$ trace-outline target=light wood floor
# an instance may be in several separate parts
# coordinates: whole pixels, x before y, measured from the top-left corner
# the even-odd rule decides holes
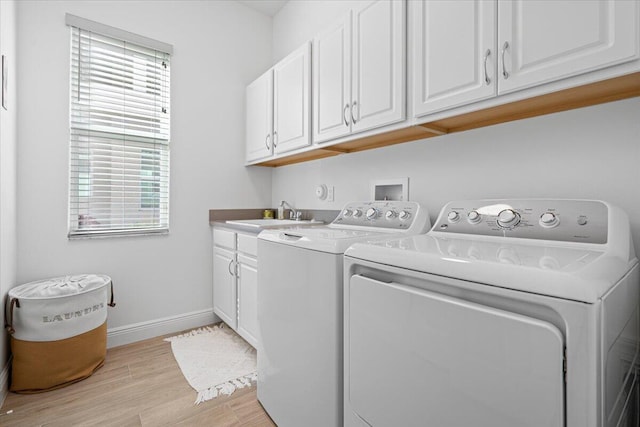
[[[256,399],[256,386],[240,389],[230,396],[222,396],[195,406],[196,393],[185,380],[173,356],[169,343],[160,337],[108,350],[105,365],[90,378],[61,389],[34,395],[24,395],[9,393],[2,408],[2,413],[12,409],[12,414],[0,416],[1,426],[127,426],[159,426],[170,425],[199,426],[275,426]]]

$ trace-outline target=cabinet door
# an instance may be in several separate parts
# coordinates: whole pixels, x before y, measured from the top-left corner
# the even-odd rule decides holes
[[[313,142],[316,143],[325,141],[349,134],[351,130],[351,119],[349,115],[351,84],[351,12],[332,27],[314,38],[312,51],[313,61],[312,85],[313,89]]]
[[[310,129],[310,93],[311,89],[310,78],[311,44],[307,43],[298,49],[274,66],[274,120],[273,143],[275,153],[280,153],[306,146],[311,144]]]
[[[501,52],[499,67],[500,78],[499,94],[568,77],[632,60],[638,57],[639,46],[638,27],[640,1],[592,0],[557,0],[553,1],[515,0],[498,2],[498,48]]]
[[[240,335],[256,349],[258,344],[257,294],[258,289],[257,270],[257,263],[256,259],[239,255],[238,260],[238,328],[237,330]]]
[[[226,323],[234,330],[237,328],[237,296],[235,270],[235,253],[214,246],[213,259],[213,302],[214,312]]]
[[[405,1],[383,0],[367,2],[363,8],[353,11],[353,51],[352,60],[353,71],[352,106],[350,114],[353,120],[352,131],[357,132],[401,121],[405,118],[405,84],[405,61],[406,5]]]
[[[411,3],[413,54],[414,61],[412,66],[413,82],[413,96],[414,113],[416,117],[496,96],[496,80],[495,75],[497,59],[496,50],[496,0],[450,1],[420,0]]]
[[[273,71],[269,70],[246,88],[246,160],[251,161],[267,157],[271,155],[273,151],[272,129],[273,125]]]

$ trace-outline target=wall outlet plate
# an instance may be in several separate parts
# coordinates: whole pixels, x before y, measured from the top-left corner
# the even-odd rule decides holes
[[[333,202],[335,198],[334,192],[335,188],[334,186],[328,186],[327,191],[327,196],[326,198],[327,202]]]
[[[333,202],[335,199],[335,188],[333,185],[329,185],[331,186],[327,187],[327,202]]]

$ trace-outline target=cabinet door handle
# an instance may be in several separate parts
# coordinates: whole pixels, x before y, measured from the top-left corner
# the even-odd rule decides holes
[[[505,41],[501,51],[502,67],[502,72],[504,79],[508,79],[509,78],[509,74],[506,69],[505,60],[505,53],[508,48],[509,48],[509,44],[508,41]]]
[[[347,103],[344,108],[343,111],[343,116],[344,122],[347,127],[349,126],[349,120],[346,114],[348,109],[349,109],[349,104]]]
[[[356,124],[356,120],[354,116],[354,108],[356,108],[357,102],[358,101],[353,101],[353,103],[350,110],[352,122],[354,124]]]
[[[274,148],[277,147],[278,138],[277,137],[277,131],[274,130],[273,135],[273,146]]]
[[[235,276],[235,273],[231,270],[232,266],[232,265],[234,262],[233,258],[232,261],[231,259],[228,266],[228,270],[231,276]],[[234,269],[235,271],[235,268]]]
[[[487,67],[487,61],[491,54],[491,50],[489,49],[487,49],[485,53],[484,60],[484,65],[483,63],[484,69],[484,73],[485,81],[486,85],[490,85],[491,81],[491,80],[488,74]]]
[[[265,143],[266,145],[267,150],[271,150],[270,141],[270,137],[271,137],[269,133],[266,137]]]

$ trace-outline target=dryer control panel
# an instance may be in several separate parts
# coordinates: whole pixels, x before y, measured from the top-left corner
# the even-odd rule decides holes
[[[572,200],[511,199],[507,200],[478,200],[450,202],[441,211],[432,231],[506,237],[512,237],[602,244],[607,243],[608,223],[608,206],[604,202],[588,200]]]
[[[372,227],[389,230],[414,230],[415,233],[426,232],[429,227],[429,220],[428,216],[418,203],[414,202],[390,201],[368,201],[366,202],[351,202],[346,205],[332,224],[339,226],[368,227]],[[416,227],[420,229],[416,231]]]

